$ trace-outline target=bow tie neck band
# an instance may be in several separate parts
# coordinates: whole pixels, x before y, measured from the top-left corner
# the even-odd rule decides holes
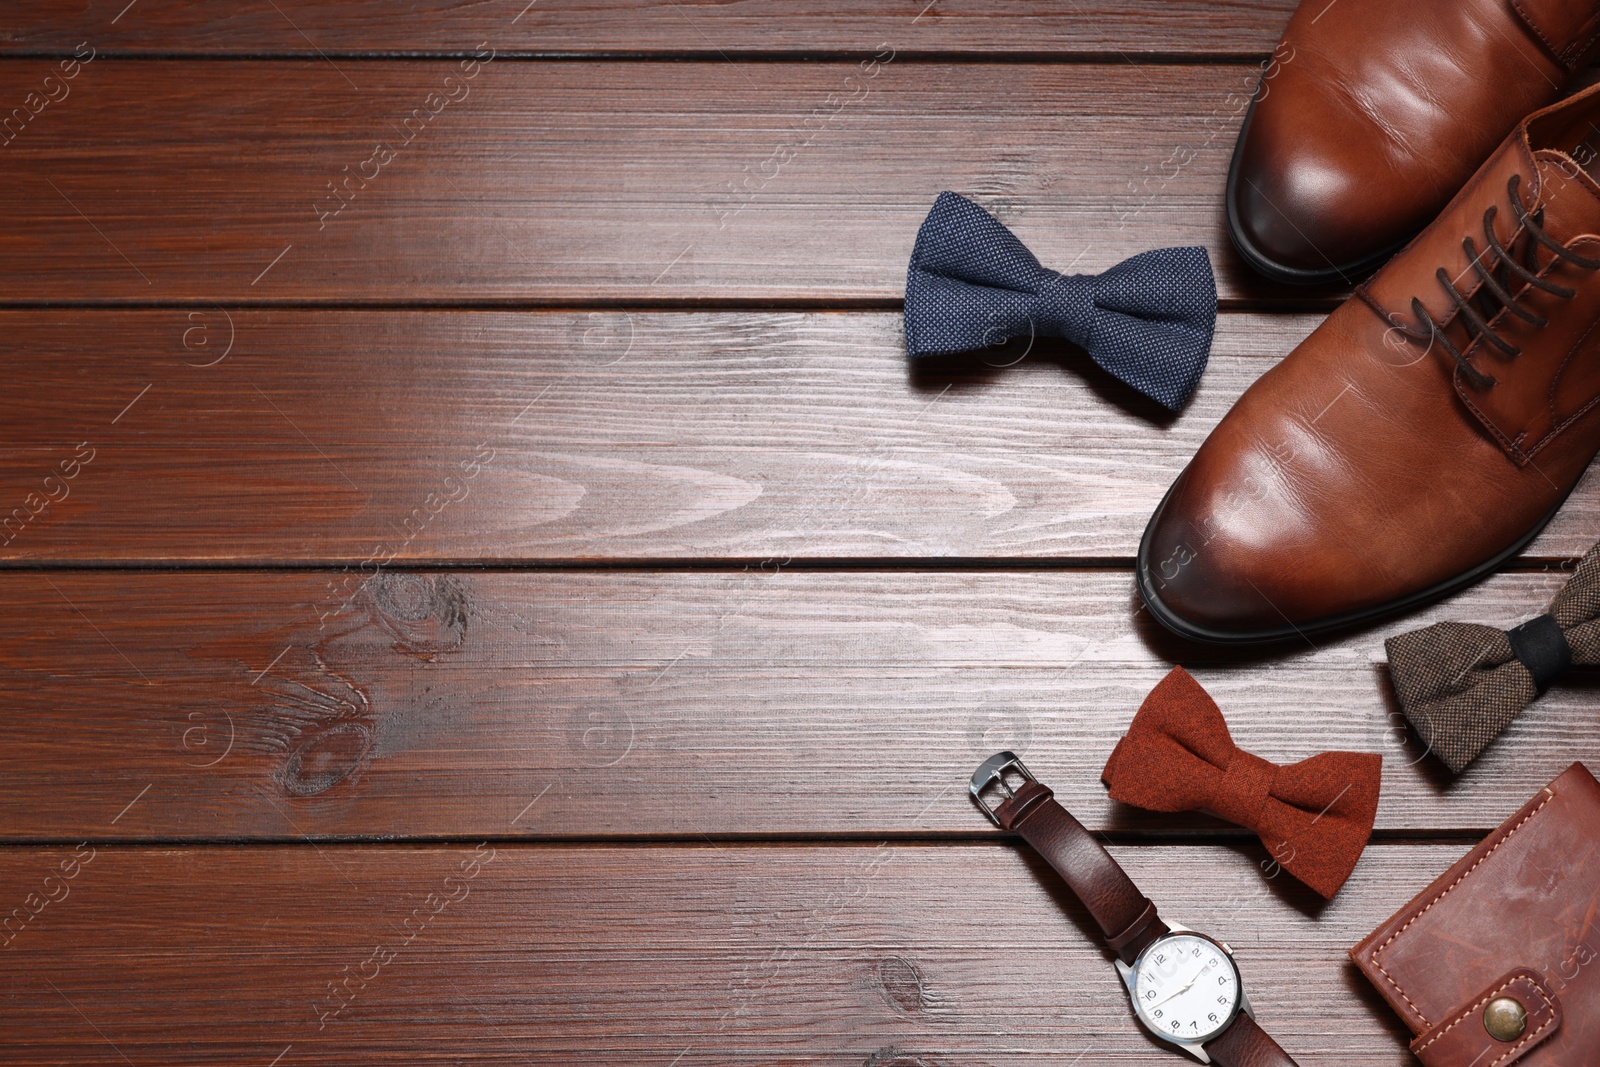
[[[1600,666],[1600,544],[1588,551],[1571,577],[1545,613],[1507,631],[1481,624],[1444,622],[1389,638],[1385,644],[1394,688],[1405,715],[1427,747],[1453,771],[1460,772],[1528,705],[1572,666]]]
[[[1205,368],[1214,331],[1217,306],[1215,283],[1206,249],[1199,247],[1167,248],[1139,253],[1099,275],[1064,275],[1044,267],[1008,229],[979,205],[949,191],[941,193],[919,231],[909,266],[905,302],[905,332],[911,357],[978,350],[1018,337],[1062,337],[1085,349],[1096,365],[1175,412],[1188,400]]]
[[[1169,812],[1204,810],[1256,832],[1275,862],[1320,895],[1331,899],[1351,873],[1372,833],[1380,790],[1381,756],[1367,753],[1327,752],[1281,767],[1236,747],[1221,712],[1207,692],[1182,667],[1176,667],[1150,692],[1101,773],[1113,799],[1150,810]]]

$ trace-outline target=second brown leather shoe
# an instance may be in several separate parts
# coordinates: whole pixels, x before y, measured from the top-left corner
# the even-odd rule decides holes
[[[1498,149],[1436,219],[1297,348],[1250,387],[1207,439],[1160,505],[1144,534],[1137,563],[1138,588],[1151,611],[1172,630],[1204,641],[1257,641],[1292,637],[1368,620],[1419,603],[1477,578],[1522,548],[1551,517],[1600,447],[1600,187],[1593,178],[1600,141],[1599,86],[1529,117]]]
[[[1583,0],[1305,0],[1292,19],[1246,117],[1228,176],[1226,204],[1230,234],[1243,257],[1270,278],[1295,283],[1354,283],[1429,222],[1522,117],[1559,98],[1572,75],[1589,61],[1600,30],[1600,2]]]

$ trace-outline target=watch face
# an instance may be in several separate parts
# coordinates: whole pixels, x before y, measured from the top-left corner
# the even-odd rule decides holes
[[[1214,940],[1191,933],[1178,933],[1160,939],[1146,949],[1136,964],[1134,988],[1136,1011],[1147,1026],[1162,1035],[1176,1041],[1201,1042],[1217,1035],[1233,1020],[1242,999],[1238,971],[1230,958]]]

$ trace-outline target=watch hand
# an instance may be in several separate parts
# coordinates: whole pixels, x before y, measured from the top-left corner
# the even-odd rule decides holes
[[[1188,983],[1173,993],[1147,1006],[1147,1008],[1152,1009],[1165,1003],[1188,991],[1195,983],[1200,975],[1197,973]]]

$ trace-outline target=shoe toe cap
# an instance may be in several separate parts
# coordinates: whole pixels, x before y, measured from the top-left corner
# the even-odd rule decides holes
[[[1165,625],[1183,635],[1201,639],[1243,638],[1284,627],[1284,620],[1272,611],[1269,600],[1252,589],[1247,558],[1241,567],[1234,551],[1224,556],[1224,547],[1182,509],[1169,507],[1154,516],[1138,561],[1140,591],[1148,606]]]
[[[1323,96],[1307,100],[1308,90],[1295,93],[1286,85],[1253,107],[1232,165],[1228,193],[1229,226],[1234,241],[1249,258],[1284,275],[1317,275],[1319,280],[1357,282],[1362,271],[1425,223],[1422,213],[1438,206],[1431,201],[1434,183],[1388,149],[1389,142],[1370,117],[1354,114]]]
[[[1363,198],[1360,178],[1336,160],[1312,158],[1298,153],[1288,157],[1259,152],[1242,154],[1233,188],[1231,218],[1235,239],[1259,260],[1264,260],[1285,272],[1333,274],[1369,257],[1375,249],[1357,238],[1359,217],[1352,203]]]
[[[1325,566],[1336,554],[1328,552],[1319,520],[1280,478],[1280,467],[1268,452],[1235,453],[1229,470],[1220,475],[1201,464],[1185,472],[1151,520],[1141,546],[1138,562],[1140,590],[1160,621],[1185,636],[1206,640],[1261,640],[1292,636],[1300,627],[1339,612],[1342,581]]]

